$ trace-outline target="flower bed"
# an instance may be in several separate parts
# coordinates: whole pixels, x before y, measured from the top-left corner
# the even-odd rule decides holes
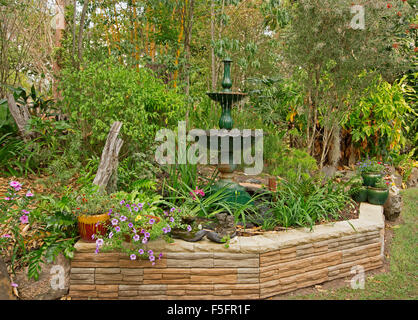
[[[349,276],[353,266],[360,265],[366,270],[382,267],[384,238],[383,207],[362,203],[360,207],[360,215],[358,219],[315,226],[313,232],[303,228],[284,232],[272,232],[252,237],[237,237],[231,240],[229,247],[206,241],[192,243],[179,240],[169,244],[160,239],[147,244],[148,249],[166,253],[153,267],[150,261],[140,260],[131,261],[127,255],[116,252],[95,254],[96,244],[79,241],[76,245],[76,252],[71,264],[70,289],[69,295],[74,299],[257,299],[261,299],[339,278]]]

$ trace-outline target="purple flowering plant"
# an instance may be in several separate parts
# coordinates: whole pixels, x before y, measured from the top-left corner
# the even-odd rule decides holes
[[[110,251],[118,251],[126,254],[132,260],[143,259],[147,259],[153,264],[162,257],[162,253],[155,253],[147,248],[148,243],[159,238],[164,238],[168,241],[171,241],[168,230],[174,225],[163,213],[162,209],[157,206],[157,202],[148,201],[139,203],[132,203],[126,200],[122,200],[118,202],[110,213],[110,222],[108,232],[105,236],[99,235],[95,235],[96,243],[96,253]]]
[[[376,160],[370,159],[366,159],[357,163],[356,164],[357,170],[360,174],[365,173],[381,173],[384,171],[385,167],[384,163]]]
[[[32,222],[31,215],[31,204],[34,199],[34,194],[28,189],[22,196],[22,192],[18,193],[19,191],[23,191],[22,188],[23,185],[17,181],[11,181],[9,184],[8,189],[4,197],[0,198],[0,223],[2,226],[0,230],[0,253],[10,245],[10,241],[13,241],[15,246],[24,247],[24,241],[21,234],[24,227]]]

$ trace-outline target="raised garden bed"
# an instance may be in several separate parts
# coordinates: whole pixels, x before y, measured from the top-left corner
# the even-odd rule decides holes
[[[314,226],[312,232],[304,228],[275,232],[270,232],[250,237],[236,237],[231,240],[228,247],[205,240],[198,242],[186,242],[180,239],[168,244],[165,240],[154,241],[148,244],[148,248],[165,254],[153,267],[149,261],[137,260],[131,261],[128,256],[116,252],[95,254],[96,244],[79,241],[76,245],[76,252],[71,263],[70,288],[69,296],[73,299],[234,299],[261,299],[343,277],[349,276],[353,266],[360,265],[365,271],[381,267],[383,262],[384,228],[383,207],[361,203],[359,218]]]

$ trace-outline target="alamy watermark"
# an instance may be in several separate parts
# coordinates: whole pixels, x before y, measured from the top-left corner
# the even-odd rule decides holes
[[[365,28],[365,10],[364,6],[360,5],[352,5],[350,11],[354,15],[350,23],[350,27],[355,30],[364,30]]]
[[[57,30],[61,30],[65,29],[65,19],[64,12],[65,6],[56,4],[55,7],[55,14],[53,18],[51,20],[51,26],[52,28]]]
[[[351,288],[354,289],[364,289],[365,287],[365,272],[364,267],[360,265],[357,265],[352,267],[350,273],[354,275],[350,282]]]
[[[63,266],[59,265],[55,265],[51,267],[50,272],[52,276],[50,280],[50,284],[52,289],[54,290],[65,289],[65,270]]]
[[[256,175],[261,173],[263,169],[263,129],[257,129],[254,130],[246,129],[241,130],[237,129],[228,130],[224,129],[212,129],[207,131],[200,129],[192,129],[187,134],[185,121],[179,121],[177,133],[177,148],[176,145],[176,135],[174,131],[167,129],[162,129],[157,132],[155,139],[156,142],[163,142],[156,148],[155,159],[159,164],[200,164],[204,165],[209,164],[231,164],[235,165],[244,164],[251,167],[244,167],[244,173],[248,175]]]

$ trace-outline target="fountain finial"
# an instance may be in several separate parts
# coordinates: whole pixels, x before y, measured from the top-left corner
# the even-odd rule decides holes
[[[232,85],[231,74],[231,64],[232,60],[228,57],[227,57],[223,60],[224,64],[224,74],[222,84],[223,92],[230,92],[231,90]]]

